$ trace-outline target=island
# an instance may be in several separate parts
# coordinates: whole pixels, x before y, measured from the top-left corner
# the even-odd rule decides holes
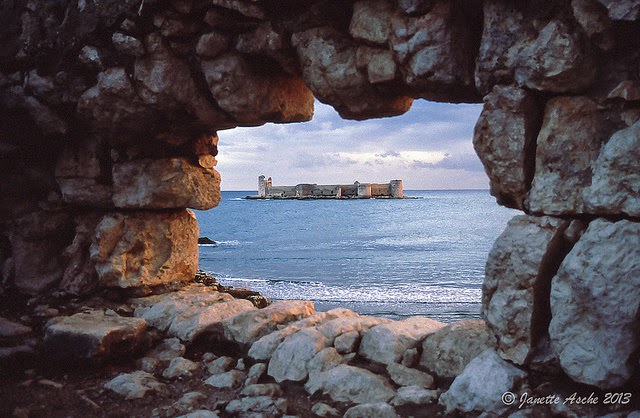
[[[361,183],[357,181],[352,184],[324,185],[312,184],[298,184],[294,186],[273,186],[272,178],[262,175],[258,177],[258,195],[246,196],[247,199],[347,199],[356,198],[360,199],[379,198],[403,198],[403,187],[402,180],[392,180],[388,183]]]

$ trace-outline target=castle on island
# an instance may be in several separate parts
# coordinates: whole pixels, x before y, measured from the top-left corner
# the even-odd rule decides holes
[[[246,196],[250,199],[339,199],[358,198],[362,199],[375,198],[403,198],[403,187],[402,180],[392,180],[388,183],[361,183],[357,181],[353,184],[335,185],[299,184],[292,186],[273,186],[271,177],[267,178],[263,175],[258,177],[258,195],[254,196]]]

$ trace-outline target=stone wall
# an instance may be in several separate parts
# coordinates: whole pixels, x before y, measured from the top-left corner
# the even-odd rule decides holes
[[[192,279],[197,264],[197,223],[187,208],[209,209],[219,202],[219,174],[215,171],[218,130],[274,122],[295,122],[312,119],[313,97],[330,104],[345,118],[358,119],[398,115],[408,110],[414,98],[451,102],[485,102],[475,130],[474,145],[491,179],[491,192],[500,203],[526,213],[512,220],[490,254],[483,292],[483,310],[501,357],[531,369],[556,363],[573,380],[605,388],[623,385],[638,368],[640,241],[640,4],[633,0],[471,0],[252,1],[244,0],[107,0],[102,2],[17,0],[0,5],[0,258],[3,291],[35,294],[50,291],[84,295],[105,287],[140,293],[162,291]]]

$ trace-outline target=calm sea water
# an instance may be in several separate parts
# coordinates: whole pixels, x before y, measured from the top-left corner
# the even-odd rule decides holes
[[[254,289],[273,299],[302,299],[314,301],[317,310],[325,310],[339,306],[349,308],[360,313],[397,318],[414,315],[424,315],[447,322],[479,316],[482,284],[486,257],[494,241],[517,211],[499,207],[487,191],[404,191],[413,199],[329,200],[246,200],[241,198],[254,192],[223,192],[220,206],[209,211],[196,211],[201,235],[214,240],[217,245],[200,245],[200,268],[216,276],[223,284]]]

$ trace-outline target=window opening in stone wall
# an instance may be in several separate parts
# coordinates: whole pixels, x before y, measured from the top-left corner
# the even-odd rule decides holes
[[[222,178],[222,202],[213,211],[197,212],[201,234],[216,242],[200,246],[200,268],[216,276],[223,284],[256,290],[272,299],[295,299],[312,300],[319,311],[343,306],[359,313],[397,318],[415,315],[424,315],[447,322],[479,316],[485,263],[491,246],[515,211],[499,206],[488,192],[489,181],[472,145],[473,129],[482,105],[441,104],[418,100],[404,116],[355,122],[344,120],[329,106],[317,102],[313,121],[295,124],[271,124],[256,128],[239,128],[219,132],[218,170]],[[405,199],[291,200],[247,200],[245,196],[257,194],[259,175],[273,178],[273,185],[320,184],[347,184],[357,182],[385,183],[395,179],[403,179]]]

